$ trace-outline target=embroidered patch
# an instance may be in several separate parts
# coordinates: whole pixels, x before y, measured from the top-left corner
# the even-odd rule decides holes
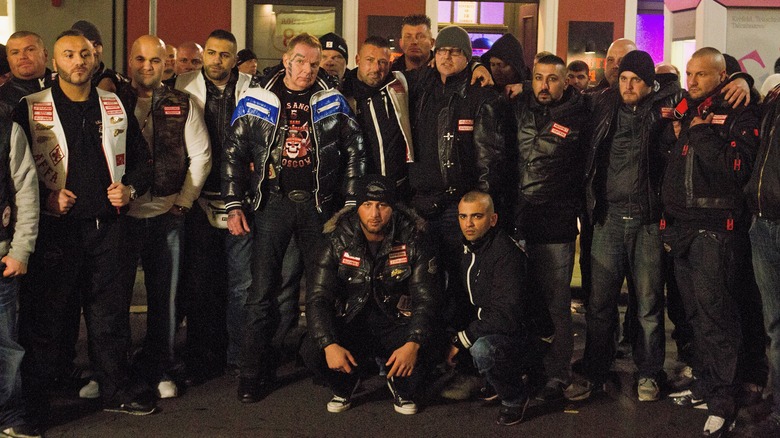
[[[53,104],[50,102],[39,102],[37,103],[33,103],[33,121],[44,121],[53,122]]]
[[[64,159],[64,154],[59,144],[57,144],[54,149],[49,152],[49,156],[54,165],[58,165],[57,164]]]
[[[164,106],[163,108],[165,116],[178,116],[182,115],[182,112],[181,107],[177,106]]]
[[[2,226],[5,228],[9,226],[11,219],[11,208],[10,206],[6,206],[2,214]]]
[[[111,116],[118,115],[122,115],[123,113],[122,109],[119,103],[116,98],[101,98],[101,102],[104,108],[107,115]]]
[[[551,133],[558,136],[562,138],[566,138],[571,129],[557,123],[553,123],[553,125],[551,129]]]
[[[674,108],[668,107],[662,107],[660,110],[661,114],[661,117],[667,119],[675,119],[674,110]]]
[[[404,244],[392,246],[389,255],[389,265],[392,266],[400,264],[408,263],[408,258],[406,248],[408,247]]]
[[[714,115],[712,120],[712,124],[716,124],[721,125],[725,124],[725,122],[728,116],[728,115],[723,114],[725,115]]]
[[[355,267],[359,267],[361,263],[361,259],[358,257],[352,256],[346,251],[345,251],[342,256],[341,260],[341,264]]]
[[[125,132],[125,130],[123,129],[116,129],[114,130],[113,131],[113,136],[116,137]]]
[[[472,119],[459,119],[458,122],[458,132],[469,132],[474,130],[474,120]]]
[[[405,270],[396,268],[392,270],[390,276],[393,277],[397,277],[403,274]]]
[[[120,166],[125,165],[125,154],[120,154],[116,155],[116,166]]]
[[[109,122],[112,124],[117,124],[123,121],[124,119],[125,118],[121,117],[112,116],[111,118],[110,116]]]

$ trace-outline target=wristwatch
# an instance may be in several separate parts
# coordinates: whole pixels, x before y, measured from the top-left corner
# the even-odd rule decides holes
[[[130,200],[132,201],[136,199],[137,199],[137,192],[135,188],[131,185],[126,186],[129,188],[130,192]]]

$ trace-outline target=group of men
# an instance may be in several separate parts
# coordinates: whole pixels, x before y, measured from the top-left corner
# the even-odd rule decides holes
[[[48,52],[38,34],[21,30],[8,38],[8,56],[13,78],[0,89],[0,206],[3,210],[2,342],[6,389],[0,425],[6,436],[37,436],[49,413],[47,390],[52,382],[71,373],[80,311],[85,317],[93,379],[80,394],[100,399],[105,410],[140,415],[155,412],[154,398],[176,397],[179,383],[196,384],[227,372],[238,376],[237,397],[243,403],[258,402],[276,387],[280,331],[288,330],[297,313],[298,285],[305,269],[307,335],[299,351],[306,365],[334,392],[326,410],[336,413],[349,409],[361,379],[375,367],[386,375],[396,413],[416,414],[422,385],[436,376],[437,364],[447,362],[461,375],[482,375],[482,397],[501,401],[497,424],[521,423],[531,396],[546,402],[584,399],[607,384],[616,354],[617,300],[625,277],[632,286],[637,321],[632,346],[639,401],[658,401],[664,382],[664,263],[672,262],[694,348],[689,361],[695,377],[690,388],[672,395],[678,404],[708,404],[705,436],[719,436],[734,426],[738,385],[766,386],[762,340],[747,339],[745,327],[757,324],[746,290],[758,280],[771,344],[769,364],[780,372],[776,309],[778,189],[773,150],[777,102],[768,98],[764,120],[757,102],[743,103],[750,77],[727,75],[724,55],[711,47],[696,51],[687,66],[688,92],[679,87],[679,75],[658,74],[651,58],[626,39],[609,47],[604,84],[587,90],[588,66],[542,53],[526,68],[518,40],[506,34],[476,63],[467,31],[450,25],[433,38],[427,16],[405,17],[399,42],[404,55],[392,62],[389,41],[372,35],[358,48],[355,70],[346,69],[348,46],[338,34],[293,36],[279,65],[257,75],[252,51],[239,53],[234,35],[215,29],[204,42],[171,47],[153,35],[142,36],[132,44],[127,78],[103,67],[101,35],[91,23],[79,22],[55,40],[52,59],[56,76],[46,69]],[[586,350],[579,370],[587,381],[578,385],[572,373],[571,281],[579,217],[592,233]],[[142,348],[129,358],[129,305],[139,259],[144,268],[148,304],[147,331]],[[174,334],[185,316],[188,342],[181,360],[174,349]],[[780,404],[755,430],[780,432]],[[15,341],[17,296],[19,342]]]

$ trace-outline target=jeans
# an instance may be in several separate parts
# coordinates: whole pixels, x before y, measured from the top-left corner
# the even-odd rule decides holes
[[[300,306],[301,281],[304,271],[303,257],[295,238],[292,238],[285,253],[282,268],[282,274],[281,291],[278,298],[278,302],[280,317],[280,321],[279,326],[273,338],[273,343],[277,348],[283,346],[286,335],[298,325]]]
[[[556,244],[527,244],[527,251],[529,258],[529,270],[535,291],[541,294],[546,303],[555,327],[555,337],[549,351],[544,359],[544,367],[548,379],[554,379],[566,384],[570,383],[571,371],[571,360],[573,352],[573,338],[571,308],[571,280],[574,262],[575,242]]]
[[[697,378],[693,383],[691,389],[697,397],[703,398],[707,403],[710,414],[732,419],[736,412],[734,394],[741,343],[741,334],[739,307],[737,303],[743,284],[737,281],[737,273],[744,268],[745,263],[750,263],[748,235],[743,232],[716,232],[676,227],[671,232],[693,233],[687,251],[675,255],[675,274],[684,302],[686,313],[690,316],[694,334],[695,357],[701,366],[695,370]]]
[[[143,347],[145,362],[142,366],[147,378],[158,381],[166,375],[175,364],[174,349],[174,340],[176,325],[176,293],[178,288],[181,251],[181,241],[184,228],[184,218],[168,212],[154,217],[141,219],[129,217],[129,259],[127,265],[129,273],[127,287],[132,293],[136,271],[136,263],[139,257],[144,269],[144,280],[147,296],[147,329]]]
[[[242,337],[241,322],[247,291],[251,282],[250,267],[252,235],[232,236],[228,230],[212,227],[197,201],[185,219],[185,235],[183,261],[182,286],[179,291],[184,291],[187,320],[188,369],[195,374],[201,373],[206,377],[220,374],[226,363],[237,363],[237,345]],[[233,350],[228,349],[233,343]]]
[[[314,200],[295,202],[282,195],[270,193],[264,205],[255,214],[253,225],[254,230],[253,253],[251,266],[252,283],[244,308],[244,332],[239,357],[240,377],[248,379],[274,378],[278,359],[272,340],[280,321],[279,305],[277,300],[282,277],[282,267],[285,254],[293,235],[299,243],[307,271],[312,265],[315,251],[324,237],[322,233],[323,216],[317,211]]]
[[[429,232],[431,241],[435,242],[441,263],[445,284],[442,288],[445,292],[445,304],[441,320],[449,327],[458,330],[464,329],[472,319],[473,306],[469,301],[468,295],[462,282],[461,269],[461,255],[463,250],[462,235],[458,219],[458,206],[455,202],[437,216],[427,219],[427,228]]]
[[[750,230],[750,238],[752,246],[752,260],[756,280],[760,290],[763,306],[764,325],[770,340],[770,344],[768,352],[769,361],[772,377],[772,393],[774,394],[773,411],[774,415],[780,415],[780,221],[756,218]]]
[[[23,424],[23,417],[24,413],[21,390],[21,378],[20,369],[25,350],[17,341],[17,315],[19,284],[18,279],[0,277],[0,430]]]
[[[75,294],[81,298],[87,328],[89,357],[99,383],[102,401],[108,406],[130,401],[144,388],[132,386],[127,359],[128,347],[129,313],[126,288],[127,238],[127,224],[124,216],[98,220],[86,219],[54,218],[42,214],[36,248],[30,260],[28,274],[23,278],[20,299],[20,342],[27,352],[23,362],[24,391],[31,403],[27,405],[28,410],[37,409],[33,415],[37,421],[43,420],[48,403],[46,393],[48,384],[56,375],[56,365],[61,362],[62,349],[58,344],[58,334],[68,322],[63,310]]]
[[[523,374],[526,369],[522,364],[533,362],[532,358],[526,356],[533,354],[534,349],[528,347],[522,338],[497,334],[479,337],[468,351],[472,357],[474,364],[480,373],[495,390],[504,406],[516,407],[522,405],[529,395],[528,389],[523,382]]]
[[[637,313],[640,325],[636,340],[633,345],[633,359],[638,368],[640,378],[661,378],[665,354],[664,325],[664,305],[662,271],[662,257],[663,249],[657,224],[642,225],[640,219],[627,217],[619,213],[609,212],[603,223],[595,224],[592,245],[592,293],[586,313],[587,333],[587,343],[584,358],[585,369],[589,377],[597,381],[605,380],[615,354],[614,336],[618,327],[614,314],[625,276],[632,276],[636,288],[637,304]]]

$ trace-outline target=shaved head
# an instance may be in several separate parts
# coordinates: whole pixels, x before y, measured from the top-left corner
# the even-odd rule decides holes
[[[152,35],[144,35],[135,40],[132,46],[129,58],[129,74],[132,82],[132,86],[139,92],[139,96],[145,96],[150,95],[152,90],[160,86],[167,55],[165,45],[163,41],[157,37]]]
[[[619,69],[620,63],[626,54],[637,49],[636,44],[631,40],[625,38],[621,38],[614,41],[609,47],[607,52],[607,56],[605,64],[605,77],[610,85],[614,85],[617,81],[619,74]]]

